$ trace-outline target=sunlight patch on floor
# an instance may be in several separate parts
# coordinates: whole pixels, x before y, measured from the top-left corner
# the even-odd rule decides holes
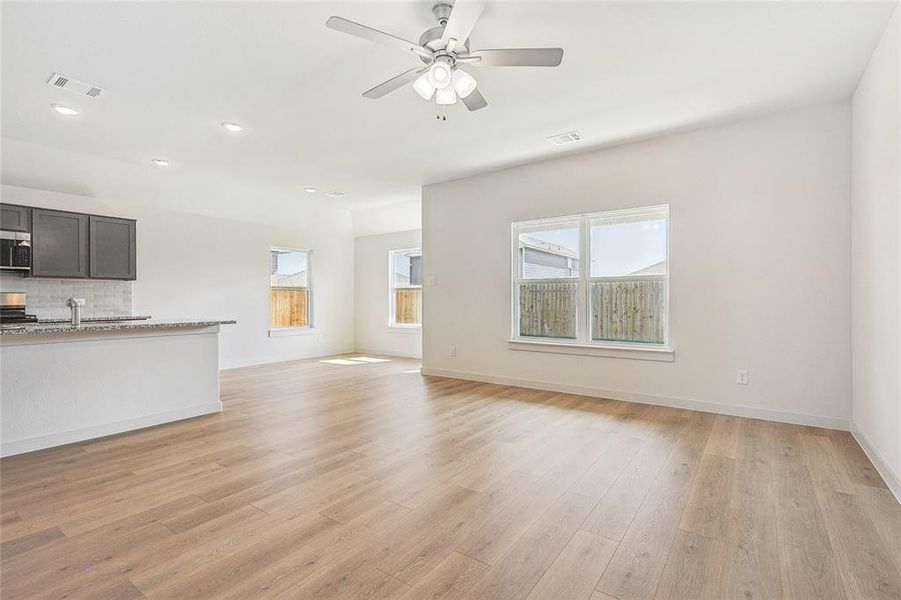
[[[349,366],[350,365],[355,365],[376,363],[391,362],[390,359],[367,357],[364,356],[360,357],[328,359],[318,361],[322,363],[341,365]]]

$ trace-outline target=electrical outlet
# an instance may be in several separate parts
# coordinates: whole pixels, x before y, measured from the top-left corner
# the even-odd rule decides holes
[[[451,345],[449,348],[449,357],[455,357],[456,355],[456,349],[455,345]]]
[[[738,369],[736,377],[736,383],[740,385],[749,385],[749,370],[745,369]]]

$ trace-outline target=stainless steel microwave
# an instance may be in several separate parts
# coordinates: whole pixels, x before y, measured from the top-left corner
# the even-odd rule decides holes
[[[31,266],[31,234],[23,232],[0,231],[0,269],[19,270],[30,270]]]

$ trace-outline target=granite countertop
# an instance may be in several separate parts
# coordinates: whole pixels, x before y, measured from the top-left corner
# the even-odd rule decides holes
[[[140,320],[114,321],[108,318],[91,321],[84,321],[78,326],[72,326],[68,321],[62,322],[44,322],[21,324],[7,324],[0,326],[0,336],[25,335],[44,335],[89,332],[124,331],[130,330],[151,329],[198,328],[220,325],[236,324],[236,320],[202,320],[198,319],[170,320],[144,319]]]
[[[113,315],[101,315],[97,316],[92,316],[82,317],[81,322],[86,323],[120,321],[150,320],[152,317],[148,315],[135,315],[131,316]],[[71,319],[63,318],[58,319],[38,319],[37,324],[41,325],[50,324],[69,324]]]

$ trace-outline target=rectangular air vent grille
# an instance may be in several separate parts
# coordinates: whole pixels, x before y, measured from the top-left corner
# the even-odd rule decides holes
[[[345,193],[341,191],[333,191],[335,190],[326,192],[326,195],[332,197],[337,198],[342,197],[346,194]]]
[[[583,139],[581,134],[575,131],[565,133],[552,136],[547,139],[554,143],[556,145],[563,145],[582,140]]]
[[[73,79],[59,73],[54,73],[48,81],[48,85],[52,87],[65,89],[72,92],[94,98],[98,97],[106,91],[103,88]]]

